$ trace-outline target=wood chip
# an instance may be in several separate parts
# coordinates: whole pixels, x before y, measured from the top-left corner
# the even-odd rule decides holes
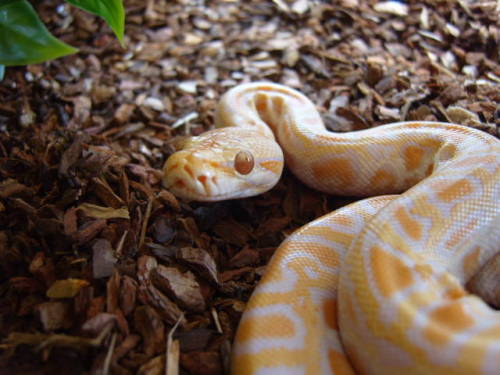
[[[117,258],[115,257],[114,250],[111,245],[109,241],[104,239],[98,239],[92,247],[93,254],[92,258],[93,262],[93,276],[97,279],[111,276],[113,272],[114,266],[117,262]]]
[[[212,257],[205,251],[201,249],[191,248],[185,247],[178,250],[176,254],[177,259],[182,262],[186,263],[199,270],[208,280],[213,282],[218,283],[218,276],[216,263]]]
[[[0,286],[1,369],[14,374],[64,373],[161,374],[178,371],[191,374],[230,373],[231,344],[246,302],[265,271],[268,262],[281,242],[302,224],[353,201],[310,190],[286,171],[277,186],[264,195],[226,202],[203,203],[180,201],[161,186],[162,167],[176,144],[174,137],[188,139],[214,127],[217,100],[230,88],[243,82],[272,81],[295,87],[313,101],[328,128],[336,133],[361,130],[400,120],[457,122],[500,137],[500,83],[498,7],[495,1],[448,1],[430,2],[341,0],[336,2],[303,0],[205,1],[182,1],[126,0],[125,48],[121,46],[105,24],[86,12],[66,6],[36,6],[42,20],[49,20],[51,32],[80,49],[79,53],[42,63],[7,69],[0,88]]]
[[[161,290],[171,297],[179,302],[183,308],[193,311],[200,312],[205,310],[205,302],[201,292],[200,286],[193,274],[189,271],[183,273],[173,267],[166,267],[160,264],[152,273],[152,282]]]
[[[72,323],[70,313],[70,309],[67,303],[56,301],[52,302],[47,302],[37,305],[36,310],[40,321],[43,327],[44,331],[48,332],[70,327]]]
[[[497,253],[469,280],[466,285],[467,290],[479,296],[487,303],[497,309],[500,309],[500,253]]]
[[[374,5],[374,10],[378,12],[391,14],[399,16],[404,16],[408,15],[409,10],[407,5],[398,1],[384,1],[382,2],[378,2],[378,3]]]

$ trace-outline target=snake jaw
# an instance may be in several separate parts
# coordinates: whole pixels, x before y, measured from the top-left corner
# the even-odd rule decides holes
[[[268,190],[274,186],[280,177],[283,164],[283,160],[269,161],[256,161],[249,151],[243,151],[239,148],[222,152],[214,149],[188,149],[178,151],[171,155],[164,166],[162,183],[164,187],[178,197],[190,200],[203,201],[215,201],[223,199],[231,199],[242,198],[256,195]]]
[[[193,165],[200,164],[196,156],[185,151],[180,151],[173,154],[166,162],[163,169],[163,186],[177,196],[188,199],[205,200],[201,197],[210,196],[217,190],[217,178],[204,169],[199,168],[195,169]]]

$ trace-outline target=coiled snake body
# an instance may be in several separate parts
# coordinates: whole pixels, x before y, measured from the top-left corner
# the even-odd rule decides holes
[[[357,202],[311,222],[286,239],[276,252],[248,304],[239,326],[233,352],[232,372],[236,374],[422,374],[500,374],[500,314],[462,286],[487,260],[500,250],[500,141],[479,131],[458,125],[438,122],[402,122],[351,133],[337,134],[326,130],[315,107],[305,96],[290,88],[270,83],[253,83],[236,86],[224,95],[217,110],[217,129],[184,141],[181,150],[170,157],[164,168],[164,185],[179,196],[203,201],[237,198],[258,194],[272,187],[280,177],[284,158],[292,172],[306,184],[321,191],[347,196],[377,196]]]

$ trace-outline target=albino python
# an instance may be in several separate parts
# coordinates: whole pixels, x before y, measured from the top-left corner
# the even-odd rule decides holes
[[[178,196],[198,201],[211,201],[252,196],[270,189],[279,179],[283,166],[283,155],[290,170],[308,186],[328,193],[351,196],[378,196],[357,202],[311,222],[288,237],[275,253],[247,306],[236,335],[232,364],[233,374],[357,374],[464,374],[500,374],[500,314],[462,286],[490,258],[500,250],[500,141],[482,132],[459,125],[439,122],[401,122],[361,131],[341,134],[326,130],[314,105],[298,91],[271,82],[239,85],[227,92],[220,101],[216,115],[217,129],[185,140],[165,164],[163,185]]]

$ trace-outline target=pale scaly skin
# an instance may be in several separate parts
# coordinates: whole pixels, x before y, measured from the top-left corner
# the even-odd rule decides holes
[[[278,180],[282,166],[271,129],[282,148],[289,167],[304,183],[319,190],[340,195],[367,196],[402,193],[363,200],[318,219],[295,232],[277,250],[248,304],[237,333],[233,353],[232,368],[233,374],[382,374],[386,375],[473,374],[500,374],[500,313],[463,289],[463,285],[490,258],[500,250],[500,141],[482,132],[458,125],[436,122],[416,122],[396,123],[358,132],[335,134],[326,130],[313,104],[297,91],[277,84],[255,83],[237,86],[223,96],[217,111],[217,126],[233,126],[209,132],[206,139],[202,137],[186,142],[188,150],[174,155],[166,162],[164,184],[179,196],[199,200],[227,199],[261,193],[260,182],[268,189]],[[234,156],[241,149],[254,152],[256,171],[241,177],[234,169]],[[216,185],[204,186],[198,182],[214,177],[221,166],[223,170]],[[214,162],[209,160],[215,149],[215,157],[227,156]],[[221,150],[227,142],[233,145],[227,150]]]

